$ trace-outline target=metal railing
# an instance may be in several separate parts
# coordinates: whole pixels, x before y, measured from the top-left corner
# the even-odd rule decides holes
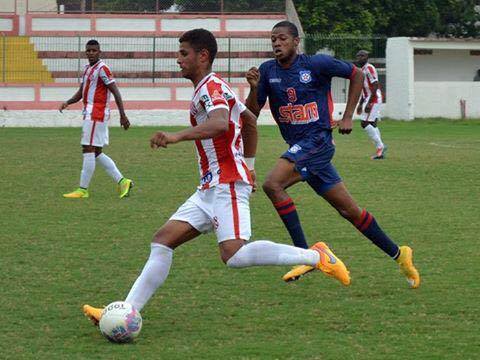
[[[262,0],[134,0],[121,2],[112,0],[57,0],[57,6],[47,4],[40,6],[33,4],[29,5],[28,12],[51,12],[74,13],[137,13],[141,14],[156,13],[285,13],[285,0],[270,0],[266,1]]]
[[[91,37],[26,37],[4,36],[0,38],[0,81],[12,83],[21,82],[43,82],[74,83],[78,82],[87,61],[84,54],[85,44]],[[171,83],[188,82],[181,77],[176,60],[179,40],[175,37],[95,37],[101,43],[102,57],[110,67],[119,82],[150,83]],[[245,82],[244,76],[249,67],[256,66],[273,57],[269,38],[245,38],[223,37],[217,39],[219,49],[213,70],[232,83]],[[385,49],[386,39],[379,37],[346,37],[315,35],[308,35],[303,39],[305,52],[309,54],[326,53],[353,62],[355,53],[361,48],[370,51],[370,60],[378,69],[381,86],[385,91]],[[332,94],[335,102],[346,102],[349,80],[334,78],[332,84]]]

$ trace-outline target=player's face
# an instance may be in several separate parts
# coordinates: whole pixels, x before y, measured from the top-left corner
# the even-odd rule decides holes
[[[357,65],[362,66],[363,66],[367,63],[368,59],[368,56],[364,54],[357,54],[356,57],[356,61]]]
[[[93,65],[95,63],[99,60],[100,54],[101,53],[100,49],[98,45],[87,45],[86,48],[86,55],[88,59],[89,63]]]
[[[182,75],[184,78],[191,79],[196,72],[198,68],[198,55],[188,42],[181,42],[179,48],[177,59],[177,63],[181,69]]]
[[[288,28],[284,27],[277,27],[272,30],[271,36],[271,40],[273,52],[276,59],[280,62],[287,62],[295,56],[297,52],[297,48],[299,44],[300,39],[291,35]]]

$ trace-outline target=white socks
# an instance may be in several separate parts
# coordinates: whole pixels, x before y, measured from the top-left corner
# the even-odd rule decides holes
[[[252,266],[279,265],[306,265],[315,266],[320,260],[319,253],[314,250],[298,248],[290,245],[278,244],[270,241],[262,240],[258,240],[247,244],[241,247],[227,262],[227,266],[234,268],[239,268]],[[173,256],[173,250],[166,246],[156,243],[152,243],[150,256],[143,269],[140,275],[136,280],[126,298],[125,301],[131,304],[140,312],[159,287],[163,284],[169,273]]]
[[[384,145],[381,139],[380,131],[379,131],[378,127],[373,127],[372,125],[368,125],[365,127],[365,131],[366,131],[368,135],[374,143],[376,147],[376,149],[383,149]]]
[[[96,159],[103,167],[106,171],[113,179],[117,184],[123,177],[122,175],[116,166],[116,165],[112,159],[103,153],[101,153]]]
[[[163,284],[168,275],[172,261],[173,255],[173,250],[166,246],[156,243],[152,243],[150,256],[143,269],[142,272],[135,282],[125,300],[127,302],[131,304],[140,312],[144,306],[155,292],[157,288]]]
[[[92,177],[95,170],[95,153],[84,153],[83,156],[83,164],[80,179],[80,187],[86,189],[88,188],[90,182]]]
[[[265,240],[259,240],[247,244],[240,248],[227,262],[227,266],[234,268],[239,268],[252,266],[279,265],[306,265],[315,266],[320,260],[318,251],[305,249],[283,244],[280,244]]]

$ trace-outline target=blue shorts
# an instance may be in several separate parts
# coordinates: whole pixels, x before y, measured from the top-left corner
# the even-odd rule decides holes
[[[325,130],[313,137],[299,141],[291,146],[289,150],[284,153],[281,157],[294,163],[297,171],[301,174],[303,181],[305,181],[315,190],[317,194],[321,195],[330,189],[342,180],[337,171],[331,162],[335,152],[335,147],[331,130]]]

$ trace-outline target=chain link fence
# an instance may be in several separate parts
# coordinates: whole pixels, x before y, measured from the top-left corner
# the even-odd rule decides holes
[[[51,12],[72,13],[139,13],[230,13],[285,13],[286,4],[285,0],[185,0],[74,0],[43,0],[41,5],[35,4],[35,1],[30,0],[29,8],[29,12]],[[1,0],[4,1],[16,1],[14,0]]]
[[[87,62],[84,52],[85,46],[90,37],[37,37],[3,36],[0,39],[0,81],[9,83],[36,82],[78,83],[84,66]],[[119,82],[142,83],[179,83],[188,81],[182,78],[176,60],[179,39],[175,37],[95,37],[101,45],[102,57],[110,67]],[[232,83],[245,82],[244,75],[250,67],[257,66],[273,57],[270,38],[249,38],[217,37],[219,50],[213,70]],[[356,52],[360,49],[370,50],[370,60],[377,68],[381,85],[385,91],[385,56],[386,38],[378,37],[328,36],[316,34],[306,36],[303,40],[303,47],[307,54],[325,53],[349,61],[354,61]],[[332,84],[332,94],[335,102],[346,102],[349,80],[334,78]]]

